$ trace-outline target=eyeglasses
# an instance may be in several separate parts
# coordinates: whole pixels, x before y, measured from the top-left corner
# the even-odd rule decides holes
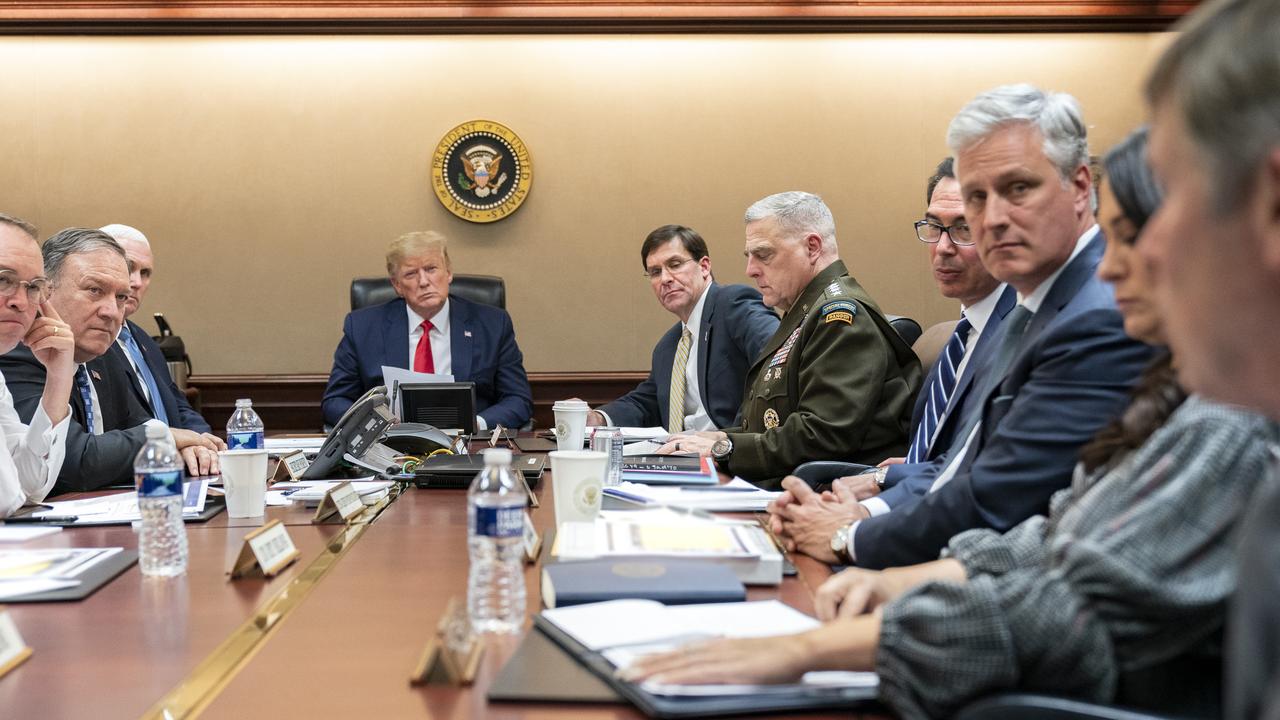
[[[47,278],[38,278],[28,281],[17,280],[16,274],[10,271],[0,271],[0,296],[7,297],[13,297],[21,288],[25,288],[28,303],[38,304],[48,299],[51,289],[50,283]]]
[[[688,264],[693,262],[692,258],[672,258],[663,265],[651,267],[647,268],[644,272],[644,276],[651,281],[660,279],[664,269],[674,275]]]
[[[972,239],[971,230],[967,223],[962,221],[949,226],[945,226],[930,220],[921,220],[914,223],[917,236],[922,242],[933,244],[939,242],[943,233],[947,233],[952,243],[958,246],[970,246],[975,243]]]

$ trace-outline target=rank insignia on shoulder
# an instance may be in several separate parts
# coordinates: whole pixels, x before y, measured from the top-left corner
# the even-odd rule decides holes
[[[826,294],[836,296],[843,294],[843,290],[838,281],[834,281],[828,285],[825,291]]]
[[[780,423],[778,413],[772,408],[768,408],[763,415],[763,424],[766,429],[772,429],[778,427]]]
[[[824,323],[839,322],[843,322],[851,325],[858,311],[856,303],[846,300],[838,300],[824,304],[820,310]]]

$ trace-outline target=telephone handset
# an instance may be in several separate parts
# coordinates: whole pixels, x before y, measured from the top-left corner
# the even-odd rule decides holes
[[[346,452],[360,458],[381,439],[387,428],[395,422],[387,404],[386,386],[378,386],[369,390],[344,413],[327,437],[319,453],[301,479],[323,479],[331,476]]]

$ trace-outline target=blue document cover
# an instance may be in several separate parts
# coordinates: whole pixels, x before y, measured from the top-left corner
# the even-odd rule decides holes
[[[548,607],[559,607],[621,599],[647,599],[669,605],[745,601],[745,587],[730,568],[715,563],[702,561],[655,559],[610,559],[558,562],[546,565],[543,570],[542,597]]]

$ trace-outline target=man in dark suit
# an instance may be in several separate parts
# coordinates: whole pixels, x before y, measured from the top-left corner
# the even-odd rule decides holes
[[[947,157],[937,167],[927,184],[925,219],[915,222],[916,237],[929,245],[932,274],[942,296],[961,302],[962,316],[930,371],[916,401],[912,418],[911,444],[905,457],[887,459],[875,469],[855,478],[843,478],[836,483],[852,490],[874,516],[925,493],[933,482],[927,478],[927,465],[950,447],[975,384],[976,372],[992,346],[991,340],[1004,318],[1017,302],[1014,289],[994,278],[982,264],[964,213],[959,184],[954,175],[954,159]]]
[[[1136,249],[1151,261],[1153,284],[1181,382],[1197,393],[1258,410],[1280,420],[1280,384],[1275,380],[1280,361],[1280,337],[1275,323],[1280,314],[1280,106],[1280,15],[1274,0],[1241,0],[1206,4],[1178,28],[1179,32],[1152,72],[1146,90],[1152,120],[1149,149],[1150,162],[1164,193],[1163,205],[1148,222]],[[1233,533],[1239,546],[1239,585],[1227,624],[1226,703],[1224,716],[1229,720],[1280,719],[1280,498],[1280,456],[1277,452],[1271,477],[1256,488],[1247,519]]]
[[[191,407],[184,393],[173,380],[160,347],[145,330],[128,319],[138,310],[151,282],[154,270],[154,260],[149,241],[138,229],[126,225],[112,224],[100,229],[109,235],[124,249],[130,270],[130,293],[124,308],[125,322],[119,337],[109,353],[118,355],[130,371],[126,379],[140,404],[156,418],[169,425],[204,434],[219,449],[225,449],[225,443],[218,437],[211,434],[211,428],[204,418]]]
[[[589,413],[588,425],[661,426],[672,432],[687,430],[711,430],[737,425],[746,372],[780,322],[777,315],[764,306],[759,292],[744,285],[720,285],[714,282],[706,242],[696,231],[680,225],[667,225],[650,232],[641,247],[642,265],[660,304],[680,320],[664,334],[653,351],[650,376],[629,393]]]
[[[125,382],[129,370],[119,357],[108,354],[123,323],[123,306],[129,292],[129,274],[124,252],[111,237],[97,230],[69,227],[45,241],[41,248],[46,273],[53,288],[49,302],[70,327],[75,337],[74,361],[79,364],[70,397],[73,421],[67,430],[66,455],[53,492],[87,490],[131,482],[133,458],[146,440],[143,424],[152,416],[139,404]],[[0,357],[0,365],[20,419],[28,423],[40,402],[46,378],[45,367],[24,347],[20,346]],[[173,437],[192,475],[217,472],[217,456],[200,434],[172,428]]]
[[[821,559],[879,568],[932,561],[954,534],[977,526],[1005,530],[1032,515],[1046,512],[1049,496],[1069,483],[1079,447],[1123,407],[1129,390],[1150,357],[1150,348],[1126,337],[1110,288],[1095,276],[1104,243],[1092,214],[1092,188],[1084,124],[1074,98],[1021,85],[998,88],[974,99],[952,122],[948,133],[966,211],[984,266],[1018,291],[1019,304],[1001,324],[988,360],[978,369],[982,381],[946,452],[928,466],[915,487],[928,486],[926,493],[876,516],[851,499],[822,500],[794,477],[784,483],[792,497],[777,509],[784,535],[800,550]]]
[[[457,382],[475,382],[478,430],[500,425],[518,429],[532,417],[532,396],[510,316],[502,309],[474,303],[448,294],[452,276],[445,237],[435,232],[413,232],[395,239],[387,251],[387,271],[399,298],[384,304],[351,312],[344,321],[343,336],[335,352],[332,370],[322,403],[325,422],[335,424],[356,399],[371,388],[383,384],[382,366],[390,366],[437,374],[452,374]]]

